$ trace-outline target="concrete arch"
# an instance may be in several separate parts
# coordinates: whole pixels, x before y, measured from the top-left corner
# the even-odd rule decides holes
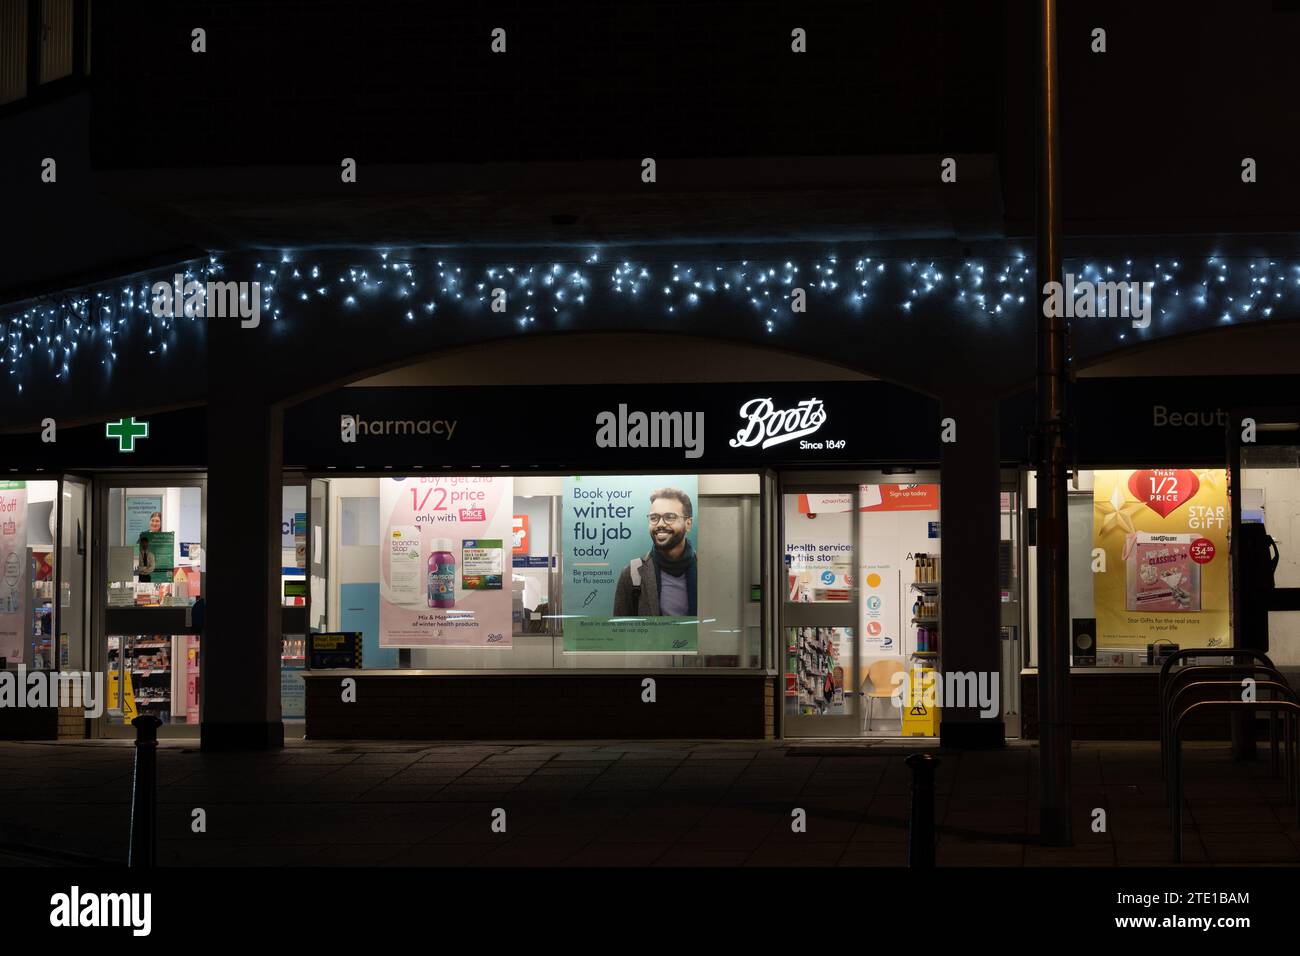
[[[690,333],[609,330],[541,333],[523,338],[504,338],[467,344],[351,372],[284,400],[286,406],[347,386],[391,386],[469,385],[492,386],[637,384],[757,381],[887,381],[927,396],[927,391],[876,370],[867,371],[802,352]],[[675,361],[655,363],[654,355],[670,355]]]
[[[1300,374],[1300,319],[1227,325],[1170,336],[1113,350],[1077,365],[1080,377],[1126,377],[1242,375],[1285,375]]]

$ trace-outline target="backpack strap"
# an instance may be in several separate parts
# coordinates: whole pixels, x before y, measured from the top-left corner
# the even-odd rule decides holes
[[[629,568],[632,587],[632,602],[634,610],[633,613],[637,613],[641,594],[641,572],[645,557],[633,558],[629,563]]]

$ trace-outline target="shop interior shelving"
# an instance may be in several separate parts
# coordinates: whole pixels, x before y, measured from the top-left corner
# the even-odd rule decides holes
[[[910,589],[917,592],[927,599],[933,601],[937,607],[942,582],[937,580],[924,582],[910,582]],[[938,640],[940,628],[940,618],[937,614],[932,616],[926,615],[912,615],[911,622],[914,626],[925,627],[931,632],[932,640]],[[914,651],[911,656],[924,661],[938,661],[939,654],[936,649],[926,651]]]
[[[172,670],[172,640],[169,636],[157,635],[125,641],[126,651],[125,655],[126,667],[130,671],[132,688],[139,713],[157,715],[165,724],[170,721],[172,709],[171,678]]]

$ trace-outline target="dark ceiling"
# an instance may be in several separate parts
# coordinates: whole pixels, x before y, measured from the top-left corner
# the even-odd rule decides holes
[[[1035,5],[1030,2],[733,2],[511,3],[455,8],[424,2],[266,2],[97,4],[92,23],[92,72],[84,91],[45,105],[19,103],[0,112],[0,196],[9,222],[0,259],[0,301],[13,299],[218,248],[399,243],[465,245],[733,242],[798,240],[967,241],[1032,234]],[[1174,236],[1197,233],[1291,234],[1300,231],[1300,106],[1299,15],[1292,4],[1247,0],[1220,8],[1163,2],[1061,5],[1062,147],[1066,228],[1073,236]],[[58,185],[38,184],[39,164],[46,155],[59,158]],[[1243,156],[1258,160],[1259,182],[1239,181]],[[640,162],[647,155],[658,161],[657,183],[642,183]],[[339,181],[343,156],[360,164],[355,185]],[[958,159],[957,182],[940,183],[939,161]],[[791,53],[791,29],[807,30],[807,54]],[[190,30],[206,29],[208,52],[190,52]],[[507,53],[491,53],[491,30],[507,30]],[[1090,50],[1095,27],[1107,30],[1107,53]]]

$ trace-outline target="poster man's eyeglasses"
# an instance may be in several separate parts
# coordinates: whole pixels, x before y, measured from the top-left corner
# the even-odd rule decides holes
[[[681,518],[680,514],[670,513],[661,515],[652,513],[648,515],[650,525],[655,525],[660,523],[669,524],[676,524]]]

